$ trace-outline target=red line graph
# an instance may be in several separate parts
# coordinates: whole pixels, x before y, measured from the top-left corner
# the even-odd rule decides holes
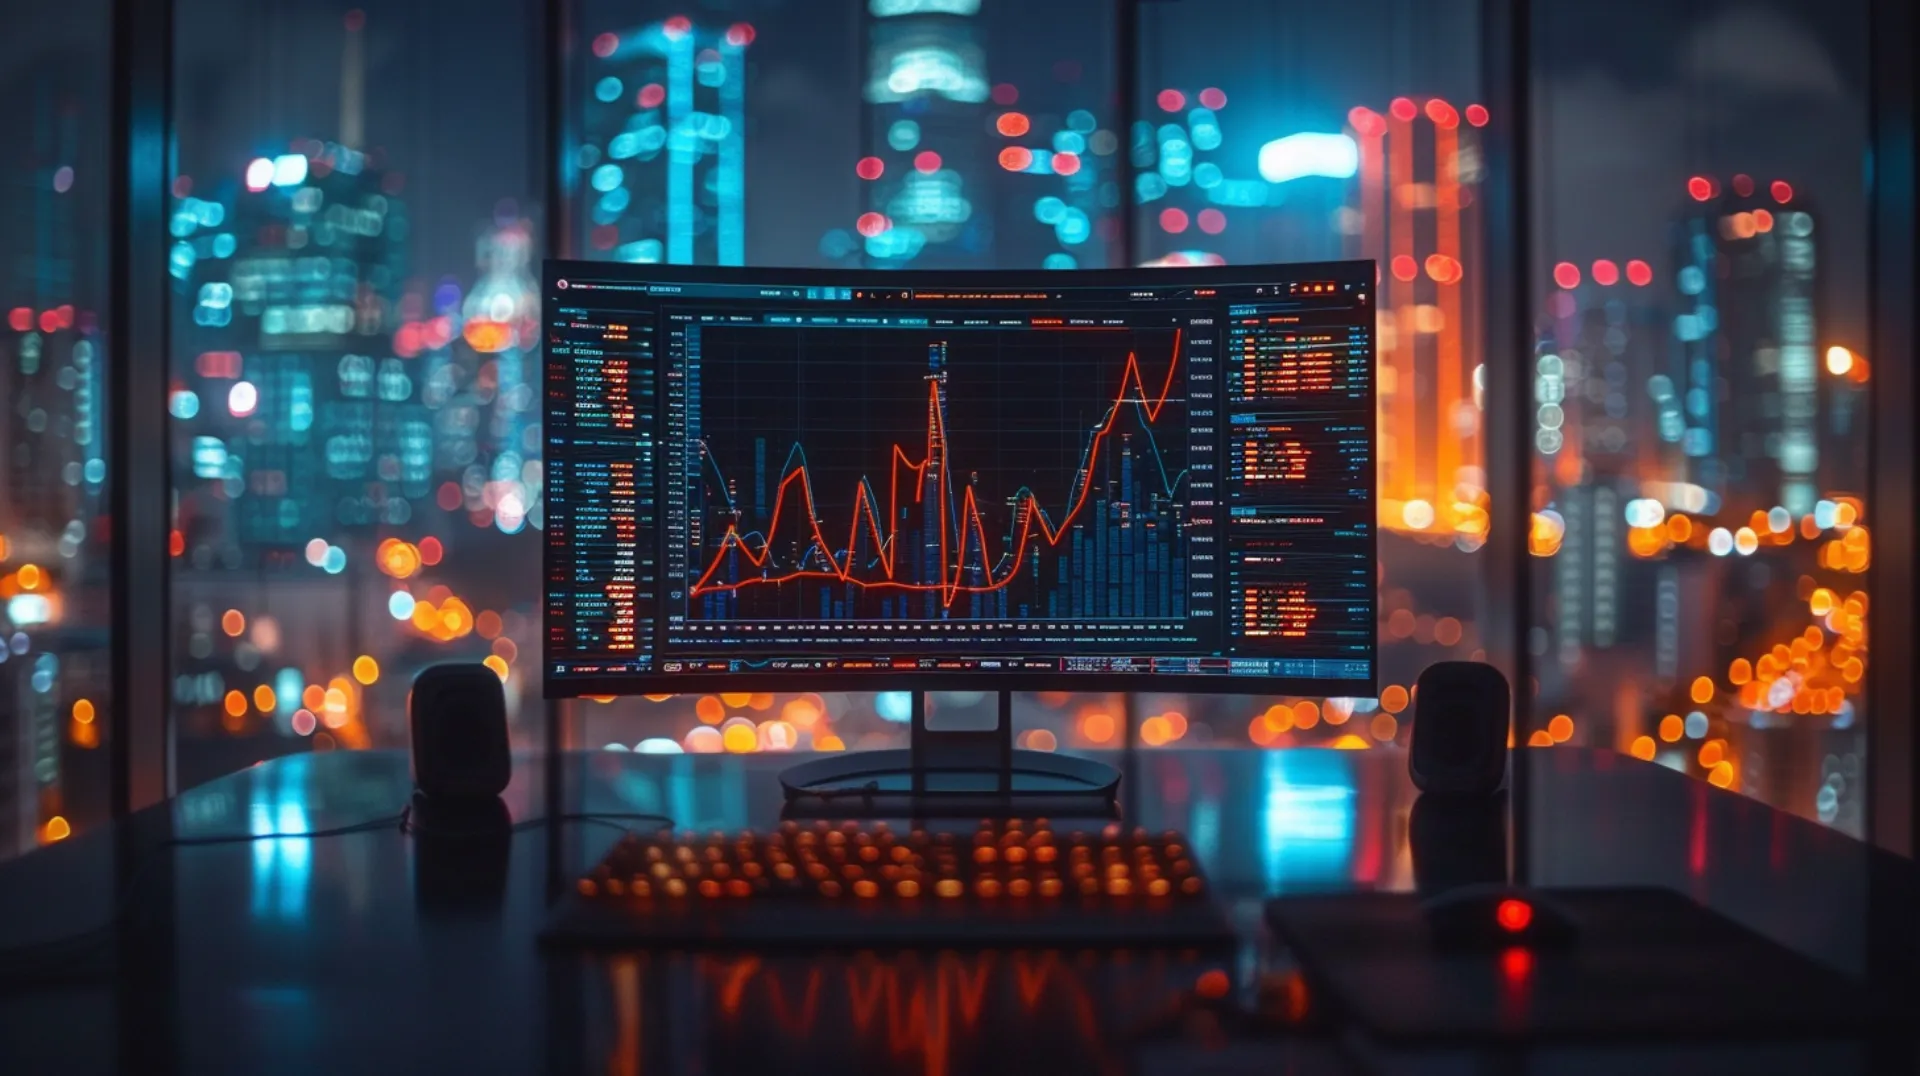
[[[1065,535],[1087,502],[1100,447],[1127,402],[1138,401],[1149,425],[1156,421],[1169,397],[1179,362],[1182,331],[1176,330],[1163,384],[1156,397],[1147,393],[1136,352],[1129,352],[1112,408],[1094,433],[1071,505],[1056,526],[1029,490],[1016,506],[1018,532],[1011,564],[996,578],[989,560],[985,525],[971,486],[965,490],[959,510],[959,556],[950,556],[948,511],[950,478],[939,384],[929,381],[929,423],[924,455],[917,462],[896,442],[890,455],[887,516],[890,523],[898,519],[900,477],[903,470],[913,473],[915,503],[923,503],[929,467],[936,476],[935,496],[940,512],[940,581],[910,582],[895,579],[897,551],[894,530],[882,527],[864,482],[855,491],[853,516],[849,523],[845,564],[836,557],[822,530],[805,463],[785,475],[778,486],[771,516],[757,551],[733,524],[728,527],[713,558],[692,587],[691,596],[811,579],[833,579],[862,588],[939,593],[943,605],[950,608],[960,595],[998,591],[1017,576],[1035,537],[1052,547]],[[732,582],[712,582],[730,548],[739,552],[754,568],[765,568],[789,493],[796,485],[812,535],[812,548],[817,548],[833,569],[802,569]],[[853,555],[863,518],[875,544],[884,579],[864,580],[854,576]],[[972,585],[964,582],[970,534],[976,539],[987,582]]]

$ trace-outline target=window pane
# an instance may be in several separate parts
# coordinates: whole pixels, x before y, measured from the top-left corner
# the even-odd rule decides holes
[[[183,0],[177,6],[176,106],[178,138],[169,266],[176,296],[172,361],[177,554],[173,581],[175,701],[182,786],[285,752],[405,744],[404,702],[413,674],[430,662],[491,660],[505,672],[515,735],[537,739],[537,614],[538,440],[531,333],[537,318],[538,212],[527,202],[539,179],[531,60],[540,37],[537,10],[511,0],[469,0],[454,6],[378,0],[350,12],[302,3]]]
[[[105,740],[110,719],[109,565],[105,431],[109,91],[107,53],[111,22],[108,3],[82,0],[31,12],[17,5],[0,10],[0,90],[10,122],[6,153],[0,160],[0,378],[0,649],[0,859],[106,820],[109,804]]]
[[[1088,0],[1017,6],[962,0],[775,0],[758,3],[585,0],[568,78],[576,137],[572,198],[576,247],[584,257],[646,262],[935,268],[1100,267],[1111,263],[1119,230],[1110,5]],[[859,748],[903,744],[909,701],[905,693],[752,694],[584,702],[576,711],[582,743],[636,749],[722,750],[726,725],[756,727],[755,747],[785,742],[787,721],[800,748]],[[1061,693],[1021,697],[1014,713],[1023,746],[1114,746],[1119,709],[1106,698]],[[952,708],[989,705],[958,692],[943,701]]]
[[[1371,746],[1405,741],[1411,725],[1410,690],[1421,669],[1438,660],[1484,658],[1480,624],[1488,514],[1482,433],[1485,270],[1479,132],[1489,117],[1479,101],[1478,5],[1460,0],[1368,0],[1331,6],[1247,5],[1224,0],[1142,5],[1138,117],[1130,138],[1139,260],[1159,266],[1368,258],[1379,263],[1383,283],[1379,315],[1381,692],[1378,699],[1203,697],[1143,697],[1141,743]]]
[[[1677,6],[1645,0],[1601,5],[1560,1],[1538,5],[1538,114],[1538,348],[1534,361],[1535,655],[1541,714],[1554,738],[1630,752],[1858,834],[1864,811],[1864,619],[1872,514],[1864,499],[1868,462],[1868,394],[1878,356],[1867,354],[1868,4],[1862,1]]]

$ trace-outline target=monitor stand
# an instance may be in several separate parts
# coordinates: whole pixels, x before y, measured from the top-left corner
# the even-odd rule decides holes
[[[1121,776],[1116,767],[1089,759],[1013,747],[1012,692],[998,691],[997,725],[990,729],[937,731],[928,726],[926,693],[911,693],[910,747],[824,755],[788,768],[779,776],[790,809],[808,813],[842,813],[855,804],[871,812],[902,806],[918,813],[1000,814],[1111,811]]]

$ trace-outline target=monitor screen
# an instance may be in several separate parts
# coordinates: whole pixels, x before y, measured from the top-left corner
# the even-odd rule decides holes
[[[989,689],[1262,692],[1372,696],[1376,684],[1375,271],[1372,262],[1085,272],[862,272],[548,262],[545,280],[544,685],[549,696],[725,690]]]

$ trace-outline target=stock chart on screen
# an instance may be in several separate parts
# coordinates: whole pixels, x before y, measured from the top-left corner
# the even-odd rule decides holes
[[[545,682],[550,695],[699,690],[741,681],[771,687],[952,686],[1113,689],[1151,674],[1202,691],[1296,690],[1368,696],[1375,681],[1374,270],[1371,263],[1072,273],[833,273],[554,262],[546,270]]]

